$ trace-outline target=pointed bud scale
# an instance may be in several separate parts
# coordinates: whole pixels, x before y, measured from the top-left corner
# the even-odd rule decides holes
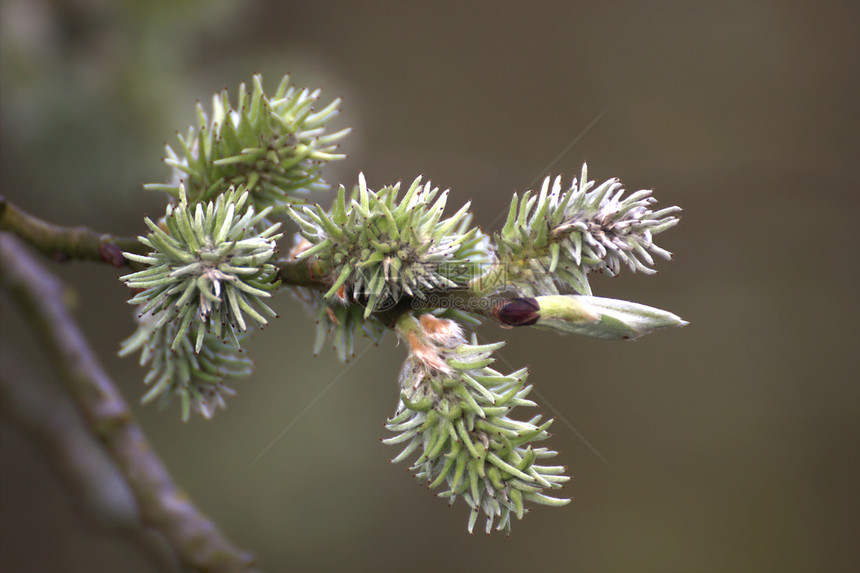
[[[652,307],[631,302],[607,298],[577,295],[556,295],[535,297],[540,310],[535,326],[564,333],[573,333],[595,338],[614,340],[621,339],[635,339],[662,328],[686,326],[688,323],[672,313]]]

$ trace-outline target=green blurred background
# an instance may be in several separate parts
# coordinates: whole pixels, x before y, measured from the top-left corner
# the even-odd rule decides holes
[[[539,508],[514,525],[512,537],[466,534],[467,511],[461,501],[452,509],[419,486],[405,467],[388,464],[397,451],[377,442],[396,401],[395,379],[405,350],[390,337],[359,359],[315,402],[322,390],[346,369],[328,353],[312,359],[313,323],[288,295],[274,303],[282,318],[250,343],[257,370],[215,420],[181,424],[176,406],[163,413],[137,407],[143,374],[133,360],[115,357],[118,342],[132,331],[131,311],[114,269],[86,263],[51,266],[76,290],[76,316],[176,479],[237,545],[254,552],[265,571],[376,571],[791,572],[860,570],[860,391],[858,387],[858,126],[860,7],[856,2],[543,2],[409,3],[387,2],[148,2],[1,0],[2,192],[24,208],[61,224],[84,224],[123,235],[143,232],[142,214],[159,215],[164,199],[138,187],[166,177],[161,144],[193,121],[193,104],[263,71],[272,89],[282,74],[345,101],[336,125],[356,128],[342,147],[350,156],[327,171],[328,181],[351,183],[363,169],[372,187],[422,174],[452,192],[452,205],[472,199],[478,223],[494,231],[513,191],[526,190],[548,171],[574,177],[586,159],[592,178],[622,177],[628,189],[653,188],[661,204],[684,207],[682,221],[660,243],[676,255],[656,276],[595,277],[595,293],[662,307],[686,317],[691,326],[626,344],[485,326],[479,332],[487,340],[509,339],[500,368],[530,367],[545,412],[557,418],[552,443],[575,478],[565,490],[575,501],[563,509]],[[90,527],[72,509],[68,494],[25,434],[4,420],[0,456],[0,569],[10,572],[155,571],[128,541]],[[2,354],[30,356],[37,371],[50,376],[6,299],[2,300]],[[292,422],[291,427],[255,465],[252,461]],[[605,464],[571,428],[586,436]]]

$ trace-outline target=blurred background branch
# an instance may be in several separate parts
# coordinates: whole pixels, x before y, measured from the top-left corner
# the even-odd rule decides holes
[[[49,382],[36,375],[30,367],[16,356],[14,348],[3,354],[3,372],[0,376],[0,412],[5,420],[19,427],[31,438],[68,490],[79,514],[90,523],[108,533],[118,532],[137,544],[144,553],[151,555],[155,564],[169,571],[179,571],[179,565],[162,538],[143,525],[133,495],[124,478],[84,426],[69,397]]]
[[[3,234],[0,243],[0,264],[3,287],[13,298],[41,344],[45,358],[53,367],[76,406],[92,438],[101,445],[120,473],[134,498],[142,523],[162,534],[181,566],[196,571],[218,572],[253,571],[251,556],[238,550],[221,534],[216,525],[200,512],[183,491],[178,488],[134,420],[131,411],[89,347],[63,302],[63,287],[55,277],[46,270],[11,236]],[[74,474],[76,483],[81,484],[84,478],[79,466],[68,464],[74,452],[57,453],[64,446],[77,446],[77,442],[67,439],[48,450],[68,474]],[[13,393],[10,407],[16,406],[18,419],[33,418],[23,410],[26,400],[22,395]],[[45,440],[54,433],[42,424],[36,433]],[[133,520],[127,515],[120,520],[126,525]],[[4,381],[4,396],[8,389]],[[14,383],[23,383],[19,377]]]

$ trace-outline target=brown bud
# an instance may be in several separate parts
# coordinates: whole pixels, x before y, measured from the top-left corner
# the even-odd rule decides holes
[[[121,249],[116,244],[108,242],[102,242],[98,248],[99,255],[102,261],[106,262],[116,267],[121,267],[126,263]]]
[[[540,307],[536,299],[531,298],[513,298],[506,301],[493,309],[493,317],[504,326],[514,327],[517,326],[527,326],[534,325],[540,317]]]

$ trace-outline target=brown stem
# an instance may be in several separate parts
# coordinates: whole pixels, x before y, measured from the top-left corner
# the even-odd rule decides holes
[[[453,309],[471,313],[493,319],[504,328],[523,325],[526,323],[516,323],[510,320],[509,311],[512,307],[512,303],[522,300],[503,295],[491,295],[479,294],[469,290],[462,290],[451,290],[434,292],[420,298],[416,298],[405,296],[398,301],[396,305],[386,310],[375,312],[374,316],[386,325],[393,327],[397,319],[406,312],[419,311],[426,312],[441,309]]]
[[[131,264],[123,255],[123,251],[144,254],[146,247],[135,238],[119,237],[98,232],[82,226],[76,227],[65,227],[52,224],[36,217],[22,210],[0,195],[0,230],[12,232],[50,258],[62,262],[74,259],[104,262],[118,267]]]
[[[124,477],[135,498],[143,522],[161,533],[184,568],[202,572],[254,571],[251,556],[235,548],[221,533],[213,522],[199,511],[186,494],[175,483],[134,420],[131,411],[84,339],[83,335],[63,304],[62,286],[56,278],[48,272],[12,237],[0,232],[0,281],[16,301],[23,315],[32,326],[50,364],[55,369],[80,412],[89,431],[101,445]]]

